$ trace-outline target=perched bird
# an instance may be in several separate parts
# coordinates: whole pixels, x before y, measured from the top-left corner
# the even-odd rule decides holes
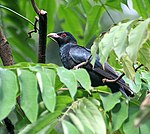
[[[91,63],[92,58],[90,49],[82,47],[77,44],[77,41],[71,33],[67,32],[60,32],[56,33],[51,33],[47,35],[49,37],[55,40],[58,44],[60,48],[60,56],[62,63],[66,69],[71,69],[78,66],[83,68],[86,69],[89,74],[91,81],[91,85],[94,87],[106,85],[111,89],[113,93],[119,91],[121,91],[125,96],[129,96],[133,97],[134,95],[133,91],[128,87],[123,79],[119,79],[118,81],[114,82],[105,82],[102,80],[106,79],[113,80],[119,77],[118,75],[112,67],[106,62],[103,67],[101,63],[100,62],[99,57],[100,56],[96,55],[96,60],[95,62],[94,69]]]

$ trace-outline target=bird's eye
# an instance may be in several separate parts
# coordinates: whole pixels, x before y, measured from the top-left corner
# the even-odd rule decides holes
[[[67,36],[64,32],[62,35],[61,33],[61,37],[63,37],[63,38]]]

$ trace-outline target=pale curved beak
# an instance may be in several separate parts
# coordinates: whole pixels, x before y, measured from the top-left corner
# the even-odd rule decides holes
[[[51,33],[46,36],[48,37],[53,38],[56,39],[54,38],[59,38],[60,36],[56,34],[58,33]]]

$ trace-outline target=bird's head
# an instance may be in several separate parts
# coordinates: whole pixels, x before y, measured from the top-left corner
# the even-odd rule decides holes
[[[71,33],[67,32],[66,32],[62,31],[64,32],[52,33],[48,34],[47,36],[55,40],[59,45],[60,46],[62,46],[68,43],[73,43],[77,44],[77,42],[73,35]]]

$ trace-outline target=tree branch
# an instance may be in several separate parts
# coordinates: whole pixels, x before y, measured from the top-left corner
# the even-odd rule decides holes
[[[45,52],[46,54],[46,48],[47,32],[47,12],[44,10],[39,10],[34,0],[31,0],[32,4],[33,7],[35,11],[39,17],[39,39],[38,54],[38,63],[45,63],[46,59]]]
[[[7,40],[3,33],[1,27],[0,29],[0,56],[2,60],[4,66],[6,66],[13,65],[14,63],[14,62],[11,49]],[[7,116],[4,120],[3,120],[6,126],[7,131],[11,134],[14,134],[14,126],[11,121]]]
[[[32,5],[36,13],[39,14],[40,12],[40,11],[37,6],[34,0],[31,0]]]
[[[14,63],[14,62],[11,49],[8,42],[3,33],[1,27],[0,29],[0,56],[2,60],[4,66],[7,66],[15,64]]]
[[[47,34],[47,12],[43,10],[41,10],[39,16],[39,41],[38,56],[38,63],[45,63],[46,59],[45,52],[46,54],[46,48]]]

